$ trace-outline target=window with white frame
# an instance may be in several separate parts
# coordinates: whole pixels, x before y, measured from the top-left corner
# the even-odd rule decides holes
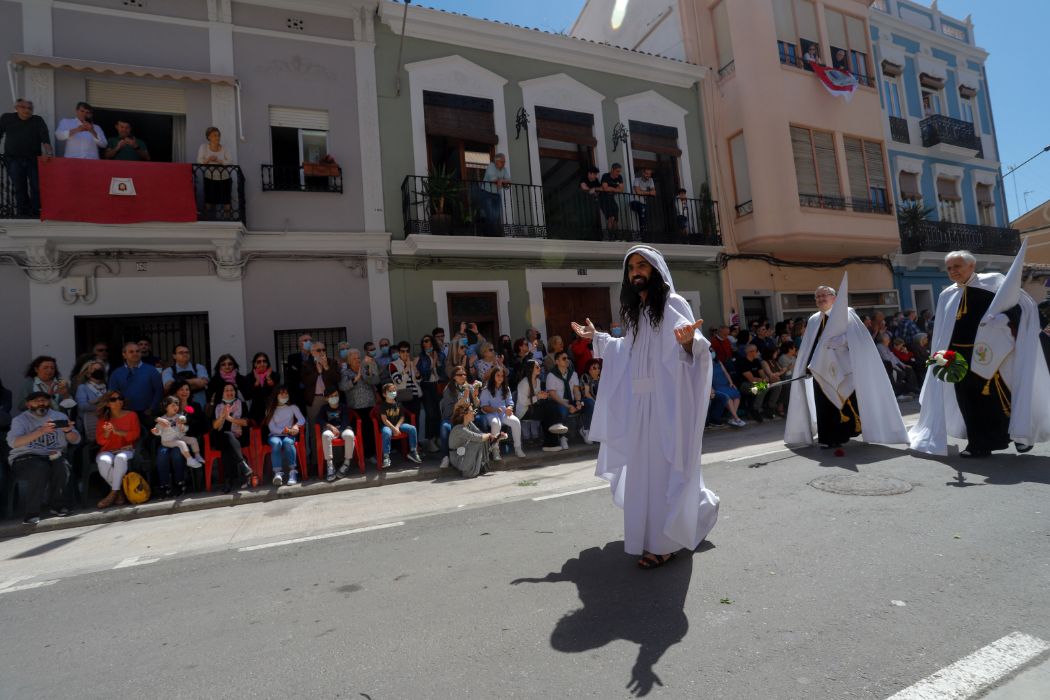
[[[836,153],[833,133],[796,126],[791,126],[792,143],[799,195],[802,206],[842,208]]]
[[[906,204],[918,203],[922,201],[922,196],[918,173],[905,171],[901,171],[898,176],[898,182],[901,201]]]
[[[923,116],[926,117],[943,114],[943,100],[941,91],[924,87],[922,93]]]
[[[844,137],[845,155],[851,195],[855,210],[863,210],[879,212],[885,212],[888,208],[887,188],[882,144],[878,142],[868,141],[853,137]]]
[[[874,82],[871,78],[872,73],[869,62],[868,35],[864,18],[844,14],[826,7],[825,15],[832,62],[834,68],[852,73],[862,84],[873,86]]]
[[[976,185],[976,199],[978,211],[980,225],[992,227],[996,225],[995,206],[992,185],[980,183]]]
[[[807,60],[821,61],[820,54],[819,35],[815,3],[811,0],[773,0],[774,18],[776,27],[780,62],[811,70],[806,64]]]
[[[939,176],[936,183],[938,202],[939,219],[945,222],[962,223],[961,210],[961,197],[959,193],[959,181],[949,177]]]
[[[974,122],[974,114],[972,98],[965,96],[960,96],[960,100],[961,120],[973,124]]]
[[[886,75],[883,79],[884,92],[887,110],[890,117],[902,118],[902,108],[901,106],[899,76],[890,76]]]

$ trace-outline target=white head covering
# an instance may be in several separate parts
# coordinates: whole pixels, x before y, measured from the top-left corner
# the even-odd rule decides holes
[[[676,293],[667,263],[661,253],[657,250],[651,247],[643,245],[639,245],[633,247],[627,251],[624,260],[624,269],[626,270],[628,261],[632,255],[639,254],[648,261],[651,266],[658,270],[664,281],[669,286],[669,292],[673,294]]]

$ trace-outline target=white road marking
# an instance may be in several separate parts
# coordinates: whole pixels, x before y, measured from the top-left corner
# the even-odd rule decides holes
[[[733,458],[725,461],[730,462],[735,462],[744,461],[760,457],[776,454],[782,452],[789,451],[788,448],[782,448],[774,450]]]
[[[6,585],[0,589],[0,594],[33,589],[52,585],[58,582],[60,579],[54,579],[18,585]]]
[[[405,524],[402,520],[397,522],[389,523],[358,528],[336,532],[310,536],[262,544],[242,547],[237,550],[241,552],[254,551],[269,548],[338,537],[365,532],[401,526]]]
[[[551,494],[539,497],[534,497],[532,501],[542,501],[567,496],[579,494],[597,490],[610,488],[608,484],[599,485],[562,493]]]
[[[159,558],[141,558],[138,556],[133,556],[124,559],[115,566],[114,565],[113,570],[149,564],[159,561]]]
[[[886,700],[963,700],[973,697],[1043,653],[1050,649],[1050,643],[1038,638],[1018,632],[1014,632],[971,654],[892,696]]]

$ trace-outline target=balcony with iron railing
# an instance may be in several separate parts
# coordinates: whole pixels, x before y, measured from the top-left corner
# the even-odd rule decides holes
[[[982,157],[983,148],[981,139],[976,133],[972,123],[938,114],[932,114],[920,122],[920,129],[923,146],[929,148],[941,148],[948,147],[950,153],[955,153],[949,149],[961,149],[971,156]]]
[[[262,191],[285,191],[308,192],[343,193],[342,171],[340,167],[334,164],[323,164],[305,163],[301,165],[261,165]]]
[[[851,210],[855,212],[888,215],[892,214],[894,210],[892,204],[888,202],[884,192],[879,196],[868,198],[850,198],[838,196],[830,196],[814,194],[798,194],[801,207],[843,211]]]
[[[234,165],[210,165],[190,164],[193,181],[193,188],[198,221],[224,221],[246,223],[245,180],[241,167]],[[41,211],[34,211],[31,199],[31,191],[25,178],[26,169],[11,167],[16,160],[0,154],[0,219],[41,219]],[[104,192],[110,188],[110,176],[100,174],[98,185]],[[18,180],[20,175],[25,185],[19,187]],[[45,196],[41,195],[41,205],[46,206]]]
[[[575,241],[618,241],[715,246],[722,246],[716,203],[708,198],[646,197],[617,193],[588,194],[576,188],[556,189],[534,185],[512,184],[502,188],[486,183],[433,176],[407,176],[402,182],[402,209],[405,235],[417,234],[504,237]]]
[[[1020,232],[1015,229],[957,223],[945,221],[921,221],[916,223],[900,224],[901,249],[904,254],[927,252],[947,252],[955,250],[967,250],[976,254],[1003,255],[1016,255],[1020,245]]]
[[[910,134],[908,120],[900,117],[890,116],[889,121],[891,136],[892,140],[898,143],[910,144]]]

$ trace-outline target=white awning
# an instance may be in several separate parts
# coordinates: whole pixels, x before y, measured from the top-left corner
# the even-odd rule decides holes
[[[67,58],[16,53],[11,56],[11,63],[15,65],[93,73],[105,75],[131,76],[142,78],[222,84],[235,86],[237,81],[234,76],[181,70],[169,68],[131,65]]]

